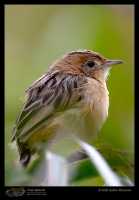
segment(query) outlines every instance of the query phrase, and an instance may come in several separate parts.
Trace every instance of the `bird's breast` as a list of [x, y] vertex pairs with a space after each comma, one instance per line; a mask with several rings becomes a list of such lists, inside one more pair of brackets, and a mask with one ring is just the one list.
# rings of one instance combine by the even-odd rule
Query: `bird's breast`
[[77, 137], [87, 142], [91, 142], [96, 135], [99, 131], [105, 121], [108, 114], [108, 109], [109, 103], [108, 96], [108, 92], [106, 87], [103, 87], [96, 83], [96, 85], [86, 85], [83, 92], [83, 97], [81, 102], [76, 106], [64, 112], [57, 116], [53, 122], [53, 125], [59, 125], [56, 127], [58, 127], [55, 135], [60, 138], [67, 135]]
[[109, 101], [108, 91], [105, 83], [103, 84], [98, 82], [98, 81], [89, 79], [88, 83], [85, 88], [83, 95], [83, 99], [82, 104], [78, 109], [80, 110], [77, 113], [79, 112], [80, 118], [80, 123], [78, 124], [84, 132], [84, 137], [86, 141], [91, 140], [95, 137], [97, 132], [99, 132], [108, 115]]

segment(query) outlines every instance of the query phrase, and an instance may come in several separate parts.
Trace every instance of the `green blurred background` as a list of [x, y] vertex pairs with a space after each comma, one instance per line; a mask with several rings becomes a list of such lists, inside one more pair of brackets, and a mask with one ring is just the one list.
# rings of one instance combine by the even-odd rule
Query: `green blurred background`
[[115, 59], [124, 60], [125, 64], [119, 65], [112, 67], [107, 81], [107, 85], [109, 92], [110, 100], [109, 115], [102, 129], [98, 134], [97, 138], [93, 144], [97, 147], [103, 145], [117, 149], [134, 150], [134, 5], [5, 5], [5, 162], [7, 163], [17, 160], [17, 155], [10, 149], [9, 145], [12, 130], [17, 116], [22, 106], [22, 102], [20, 98], [26, 89], [37, 79], [48, 69], [51, 63], [67, 52], [80, 49], [87, 49], [95, 51], [101, 54], [108, 59]]

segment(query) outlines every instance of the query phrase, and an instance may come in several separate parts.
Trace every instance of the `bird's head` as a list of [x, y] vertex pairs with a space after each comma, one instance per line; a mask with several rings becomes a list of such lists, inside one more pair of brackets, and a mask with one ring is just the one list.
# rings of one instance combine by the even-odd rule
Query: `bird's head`
[[80, 50], [76, 51], [73, 51], [68, 53], [53, 63], [52, 67], [59, 68], [60, 71], [67, 74], [87, 76], [88, 77], [96, 79], [100, 81], [105, 81], [106, 77], [107, 78], [110, 67], [114, 65], [123, 63], [123, 61], [121, 60], [108, 60], [101, 55], [97, 53], [90, 50]]

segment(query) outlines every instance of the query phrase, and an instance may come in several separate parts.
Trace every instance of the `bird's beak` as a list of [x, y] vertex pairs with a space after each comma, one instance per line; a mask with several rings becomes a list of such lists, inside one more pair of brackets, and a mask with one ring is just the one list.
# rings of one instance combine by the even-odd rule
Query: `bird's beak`
[[120, 60], [107, 60], [107, 64], [106, 62], [105, 66], [108, 67], [115, 65], [124, 63], [124, 61]]

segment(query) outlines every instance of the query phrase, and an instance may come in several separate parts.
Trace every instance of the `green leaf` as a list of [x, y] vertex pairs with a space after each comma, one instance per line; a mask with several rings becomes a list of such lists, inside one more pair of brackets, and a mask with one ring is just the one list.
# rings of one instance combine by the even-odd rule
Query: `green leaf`
[[71, 185], [76, 183], [77, 182], [78, 182], [92, 178], [93, 178], [99, 175], [96, 169], [90, 160], [90, 158], [88, 158], [75, 162], [71, 163], [68, 165], [69, 179], [69, 184], [71, 184]]
[[46, 156], [46, 173], [44, 174], [45, 178], [44, 183], [45, 184], [48, 186], [66, 186], [67, 184], [67, 166], [66, 159], [65, 159], [62, 157], [51, 152], [47, 151]]
[[37, 181], [37, 185], [50, 186], [66, 186], [67, 184], [67, 166], [66, 159], [49, 151], [47, 151], [39, 157], [37, 160], [31, 167], [28, 171], [36, 180]]
[[[99, 174], [97, 170], [94, 165], [92, 165], [90, 158], [86, 158], [76, 162], [71, 163], [68, 165], [69, 179], [69, 183], [72, 184], [81, 181], [85, 180], [99, 176]], [[107, 163], [109, 164], [111, 168], [115, 170], [119, 170], [124, 167], [126, 166], [126, 164], [121, 157], [120, 157], [116, 155], [109, 155], [106, 159]]]
[[[73, 185], [79, 184], [80, 182], [101, 176], [104, 180], [104, 182], [108, 181], [107, 178], [108, 177], [106, 173], [110, 173], [114, 174], [119, 181], [121, 185], [124, 184], [122, 180], [116, 176], [112, 170], [117, 171], [122, 170], [125, 168], [129, 167], [129, 163], [127, 157], [128, 159], [133, 152], [128, 152], [111, 149], [94, 149], [97, 154], [89, 150], [94, 147], [89, 146], [88, 144], [81, 141], [76, 141], [70, 138], [65, 138], [57, 143], [52, 147], [47, 152], [43, 154], [35, 160], [28, 170], [28, 174], [29, 173], [35, 178], [39, 185], [48, 185], [55, 184], [62, 185], [60, 184], [66, 185], [67, 181], [60, 183], [60, 179], [58, 182], [58, 174], [61, 178], [67, 175], [65, 175], [68, 171], [68, 184]], [[53, 179], [56, 183], [50, 183], [49, 177], [53, 177], [54, 172], [58, 172]], [[87, 152], [79, 151], [80, 145]], [[113, 178], [110, 184], [115, 185], [115, 181]], [[66, 165], [66, 158], [69, 162], [69, 157], [71, 163]], [[108, 166], [107, 172], [104, 165]], [[88, 157], [82, 159], [82, 155]], [[64, 159], [61, 163], [59, 158]], [[103, 176], [104, 172], [106, 174], [105, 179]], [[99, 161], [96, 166], [94, 159], [96, 163], [99, 159]], [[50, 154], [52, 159], [48, 159]], [[93, 162], [90, 162], [92, 158]], [[99, 168], [101, 168], [101, 174]], [[100, 156], [101, 158], [101, 163], [100, 160]], [[47, 177], [48, 179], [44, 178]]]
[[95, 148], [84, 142], [80, 140], [77, 140], [78, 142], [85, 151], [86, 151], [90, 158], [92, 162], [101, 176], [107, 184], [107, 185], [112, 186], [123, 186], [123, 185], [118, 177], [111, 169], [110, 167], [101, 155]]

